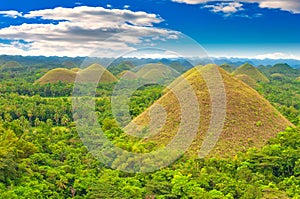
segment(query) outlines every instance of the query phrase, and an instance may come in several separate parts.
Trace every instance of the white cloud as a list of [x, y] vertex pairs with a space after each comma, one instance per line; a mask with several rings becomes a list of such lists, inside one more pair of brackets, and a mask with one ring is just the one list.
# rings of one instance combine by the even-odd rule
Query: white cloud
[[261, 59], [296, 59], [300, 60], [300, 56], [297, 56], [293, 54], [289, 54], [280, 52], [274, 52], [276, 53], [272, 53], [257, 55], [252, 58]]
[[3, 15], [7, 17], [16, 18], [22, 16], [22, 13], [21, 13], [17, 11], [11, 10], [7, 11], [0, 11], [0, 15]]
[[129, 10], [111, 9], [107, 9], [100, 7], [93, 7], [82, 6], [73, 8], [64, 8], [60, 7], [52, 9], [48, 9], [32, 11], [22, 16], [26, 18], [38, 18], [59, 21], [58, 23], [40, 24], [24, 24], [0, 29], [0, 38], [15, 41], [21, 40], [27, 42], [26, 49], [20, 44], [13, 43], [0, 46], [0, 51], [13, 53], [14, 48], [16, 54], [20, 54], [21, 51], [23, 55], [40, 55], [83, 56], [88, 55], [96, 50], [103, 52], [103, 56], [112, 56], [113, 51], [119, 53], [133, 49], [133, 45], [141, 43], [143, 37], [167, 39], [176, 39], [177, 32], [154, 27], [154, 24], [160, 23], [164, 20], [157, 15], [144, 12], [134, 12]]
[[216, 12], [214, 13], [220, 12], [228, 14], [231, 14], [245, 9], [242, 8], [243, 6], [244, 5], [238, 2], [226, 2], [228, 3], [221, 2], [223, 3], [218, 3], [214, 5], [205, 5], [204, 8], [210, 8], [212, 12]]
[[[293, 13], [298, 14], [300, 13], [300, 1], [298, 0], [237, 0], [233, 2], [245, 3], [258, 3], [261, 8], [266, 8], [279, 9]], [[193, 4], [202, 4], [212, 2], [219, 2], [221, 1], [211, 0], [172, 0], [172, 1], [180, 3]], [[232, 0], [223, 0], [223, 2], [232, 2], [234, 1]]]
[[143, 52], [135, 52], [135, 53], [124, 56], [124, 57], [131, 58], [147, 58], [154, 59], [171, 58], [178, 58], [178, 55], [177, 55], [172, 52], [167, 51], [161, 52], [145, 52], [141, 51]]
[[210, 2], [210, 0], [173, 0], [171, 1], [181, 3], [192, 4], [200, 4]]
[[106, 25], [110, 27], [112, 22], [114, 25], [118, 24], [122, 24], [125, 22], [129, 22], [135, 25], [147, 26], [151, 26], [155, 23], [159, 23], [164, 21], [156, 15], [147, 13], [141, 11], [135, 12], [128, 10], [112, 9], [108, 9], [101, 7], [97, 7], [79, 6], [81, 7], [69, 8], [65, 8], [59, 7], [52, 9], [47, 9], [28, 12], [30, 13], [23, 16], [27, 18], [32, 18], [41, 17], [42, 19], [57, 20], [66, 20], [73, 23], [79, 22], [77, 23], [87, 22], [86, 26], [90, 26], [92, 24], [97, 26], [101, 26]]
[[298, 0], [270, 0], [266, 1], [260, 0], [259, 4], [261, 8], [280, 8], [282, 10], [290, 11], [290, 12], [299, 14], [300, 12], [300, 1]]
[[107, 4], [106, 7], [108, 8], [112, 8], [112, 5], [111, 4]]
[[129, 5], [123, 5], [125, 6], [122, 8], [127, 9], [131, 6]]

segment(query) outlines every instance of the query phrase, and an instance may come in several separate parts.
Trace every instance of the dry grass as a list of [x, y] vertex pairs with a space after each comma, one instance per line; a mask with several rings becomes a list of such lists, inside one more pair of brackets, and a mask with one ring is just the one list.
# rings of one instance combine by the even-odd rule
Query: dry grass
[[[233, 77], [221, 68], [218, 68], [223, 78], [227, 100], [226, 105], [226, 117], [224, 127], [217, 143], [213, 150], [210, 152], [209, 156], [227, 157], [231, 157], [239, 151], [244, 151], [251, 147], [262, 147], [271, 138], [284, 129], [292, 124], [286, 119], [265, 99], [256, 91], [241, 81]], [[131, 131], [138, 131], [142, 129], [149, 129], [151, 123], [151, 119], [149, 113], [151, 109], [158, 105], [163, 107], [166, 112], [165, 114], [158, 114], [154, 119], [159, 120], [162, 125], [158, 133], [149, 138], [143, 140], [143, 142], [153, 141], [162, 147], [170, 142], [177, 132], [181, 121], [181, 108], [175, 94], [170, 90], [148, 109], [132, 121], [137, 124], [142, 128], [132, 128], [135, 126], [130, 124], [126, 127], [129, 133], [136, 134]], [[197, 70], [198, 68], [201, 72], [205, 72], [207, 68], [212, 66], [201, 67], [193, 68], [183, 75], [193, 88], [197, 97], [200, 111], [198, 134], [186, 154], [193, 155], [197, 155], [207, 132], [210, 122], [212, 105], [207, 85], [201, 75]], [[171, 87], [177, 87], [178, 91], [185, 92], [186, 86], [182, 86], [182, 80], [177, 79], [172, 83]], [[166, 118], [165, 123], [161, 122], [165, 116]], [[187, 127], [186, 132], [190, 131]], [[190, 136], [187, 132], [186, 136]], [[190, 96], [186, 96], [188, 99]]]
[[257, 88], [258, 85], [256, 81], [252, 78], [247, 75], [243, 74], [240, 75], [238, 75], [234, 77], [242, 81], [248, 85], [249, 86], [253, 88]]

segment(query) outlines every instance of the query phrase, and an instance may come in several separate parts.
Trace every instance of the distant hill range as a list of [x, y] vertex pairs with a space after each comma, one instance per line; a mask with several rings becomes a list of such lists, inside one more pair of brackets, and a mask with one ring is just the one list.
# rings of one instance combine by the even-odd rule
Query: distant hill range
[[225, 63], [237, 66], [241, 65], [246, 62], [247, 62], [255, 66], [263, 65], [266, 66], [272, 66], [278, 63], [285, 63], [292, 67], [293, 68], [300, 68], [300, 60], [290, 59], [258, 59], [240, 58], [212, 58], [214, 62], [215, 63], [219, 65]]
[[[25, 56], [20, 56], [0, 55], [0, 71], [3, 73], [2, 76], [6, 73], [10, 73], [11, 77], [15, 76], [18, 72], [20, 74], [26, 72], [34, 72], [39, 73], [40, 71], [49, 70], [60, 68], [69, 69], [74, 72], [78, 72], [80, 68], [85, 68], [94, 63], [99, 63], [103, 66], [116, 77], [120, 75], [123, 71], [131, 71], [135, 68], [148, 64], [159, 63], [163, 64], [173, 69], [177, 72], [182, 74], [197, 65], [204, 65], [214, 63], [218, 65], [229, 73], [233, 72], [243, 64], [247, 63], [259, 69], [260, 72], [270, 80], [282, 80], [287, 78], [291, 78], [295, 79], [300, 76], [300, 60], [286, 59], [267, 59], [261, 60], [257, 59], [237, 58], [196, 58], [198, 57], [186, 58], [181, 57], [175, 58], [125, 58], [123, 57], [115, 59], [111, 58], [102, 58], [70, 57], [63, 57]], [[244, 76], [239, 76], [240, 79], [249, 83], [251, 80]], [[243, 74], [255, 79], [248, 74]], [[133, 77], [132, 73], [130, 76]], [[63, 71], [60, 71], [59, 74]]]
[[266, 75], [270, 77], [277, 77], [281, 76], [282, 78], [285, 77], [296, 77], [300, 76], [300, 69], [296, 69], [291, 67], [291, 66], [286, 63], [278, 63], [272, 66], [259, 66], [258, 69], [264, 73]]

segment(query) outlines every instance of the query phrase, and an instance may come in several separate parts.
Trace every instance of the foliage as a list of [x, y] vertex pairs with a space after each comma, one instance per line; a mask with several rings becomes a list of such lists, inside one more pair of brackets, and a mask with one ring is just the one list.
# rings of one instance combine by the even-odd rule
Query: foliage
[[[252, 148], [229, 159], [213, 158], [200, 159], [196, 157], [184, 156], [173, 164], [167, 167], [151, 173], [140, 173], [132, 174], [106, 168], [102, 163], [91, 155], [81, 141], [73, 122], [71, 102], [72, 85], [60, 82], [53, 84], [37, 85], [32, 84], [45, 73], [41, 68], [50, 69], [55, 64], [43, 64], [33, 67], [29, 70], [3, 71], [0, 85], [0, 198], [14, 198], [18, 199], [33, 198], [196, 198], [288, 198], [300, 198], [300, 131], [299, 127], [288, 128], [269, 141], [267, 145], [259, 149]], [[156, 146], [152, 144], [139, 144], [121, 131], [113, 117], [110, 108], [110, 97], [114, 83], [98, 84], [95, 110], [98, 116], [98, 120], [108, 138], [112, 140], [119, 146], [132, 151], [140, 151], [147, 152], [153, 150]], [[300, 83], [289, 78], [281, 80], [275, 79], [268, 83], [262, 83], [258, 89], [277, 109], [296, 125], [299, 124], [299, 110], [300, 106], [299, 89]], [[139, 88], [131, 97], [129, 106], [132, 116], [136, 117], [154, 103], [163, 93], [163, 87], [158, 85], [152, 85]], [[252, 125], [262, 128], [266, 123], [258, 120]], [[71, 68], [74, 64], [68, 64]]]

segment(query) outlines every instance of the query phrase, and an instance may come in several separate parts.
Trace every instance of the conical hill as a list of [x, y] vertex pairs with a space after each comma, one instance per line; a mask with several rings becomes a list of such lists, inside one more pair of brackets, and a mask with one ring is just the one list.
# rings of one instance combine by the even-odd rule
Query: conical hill
[[[200, 111], [198, 132], [187, 153], [191, 155], [197, 155], [201, 147], [206, 136], [215, 134], [215, 132], [207, 132], [212, 119], [212, 101], [208, 86], [203, 78], [203, 74], [208, 72], [210, 67], [217, 67], [223, 80], [226, 97], [225, 105], [226, 109], [226, 114], [225, 121], [218, 140], [216, 144], [210, 152], [208, 156], [231, 157], [239, 151], [244, 151], [251, 147], [262, 147], [271, 138], [284, 129], [292, 124], [285, 118], [265, 99], [256, 91], [241, 81], [233, 77], [224, 70], [214, 65], [207, 65], [207, 66], [194, 68], [186, 72], [183, 76], [193, 89], [198, 103], [193, 109], [199, 108]], [[182, 80], [177, 79], [170, 85], [177, 87], [177, 94], [170, 90], [144, 112], [137, 117], [125, 128], [126, 132], [133, 135], [137, 135], [143, 132], [150, 131], [153, 123], [158, 126], [158, 132], [150, 132], [150, 136], [143, 139], [143, 142], [151, 141], [157, 144], [158, 146], [163, 147], [170, 143], [178, 131], [181, 122], [182, 112], [181, 106], [177, 97], [180, 92], [184, 93], [187, 89]], [[157, 114], [153, 117], [150, 115], [163, 108], [166, 111], [162, 114]], [[189, 126], [184, 130], [187, 132], [186, 136], [190, 136], [189, 131]], [[193, 98], [192, 94], [184, 97], [187, 98]], [[218, 103], [218, 97], [213, 101]], [[191, 113], [190, 118], [196, 116]], [[217, 92], [215, 96], [220, 95]], [[219, 113], [215, 112], [218, 117]]]

